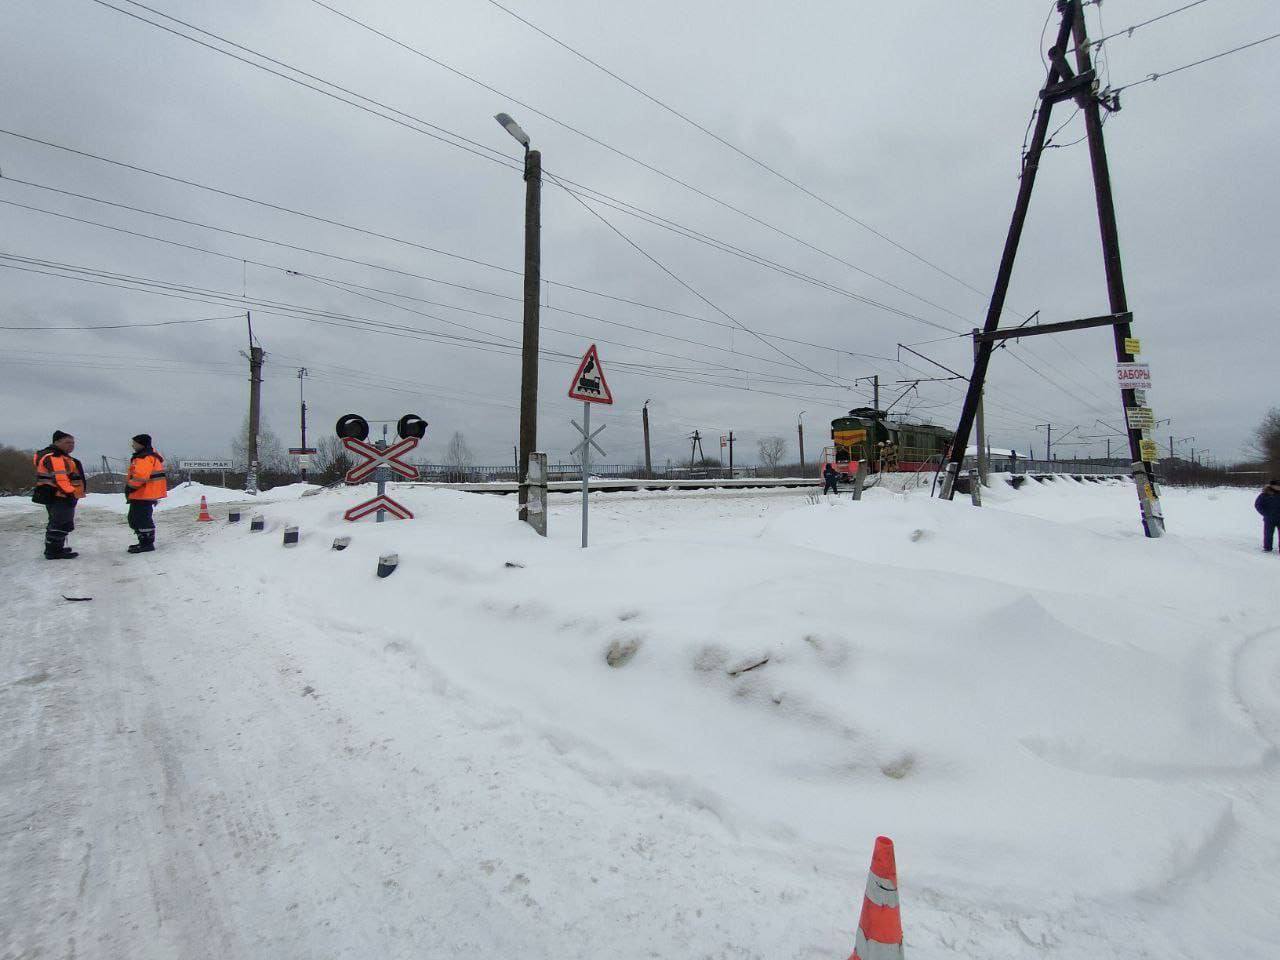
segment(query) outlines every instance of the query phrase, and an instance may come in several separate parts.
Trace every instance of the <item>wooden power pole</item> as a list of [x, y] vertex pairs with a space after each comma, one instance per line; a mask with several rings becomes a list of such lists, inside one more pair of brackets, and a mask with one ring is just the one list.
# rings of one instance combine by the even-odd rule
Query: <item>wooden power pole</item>
[[530, 454], [535, 451], [537, 443], [537, 417], [540, 314], [540, 200], [542, 176], [540, 151], [530, 149], [526, 146], [524, 179], [526, 183], [524, 287], [523, 294], [523, 334], [518, 468], [519, 498], [519, 519], [528, 521], [526, 476]]
[[642, 408], [642, 416], [644, 441], [645, 473], [646, 478], [652, 478], [652, 468], [650, 444], [650, 433], [649, 418], [647, 406], [650, 401], [646, 400]]
[[262, 379], [262, 369], [265, 359], [265, 350], [255, 344], [251, 322], [251, 314], [246, 312], [249, 338], [250, 392], [249, 418], [247, 444], [246, 492], [256, 495], [258, 491], [259, 455], [258, 444], [260, 425], [260, 394]]
[[[1097, 92], [1097, 79], [1091, 60], [1081, 0], [1057, 0], [1061, 18], [1054, 43], [1048, 51], [1051, 66], [1042, 91], [1030, 144], [1024, 159], [1019, 189], [984, 326], [973, 335], [977, 346], [972, 373], [942, 484], [942, 497], [952, 499], [978, 409], [993, 348], [1000, 342], [1015, 337], [1052, 334], [1099, 326], [1112, 326], [1118, 363], [1132, 363], [1133, 355], [1126, 350], [1130, 340], [1132, 315], [1128, 309], [1122, 273], [1118, 236], [1101, 120], [1101, 107], [1115, 108]], [[1111, 314], [1078, 320], [999, 330], [999, 325], [1046, 138], [1053, 106], [1072, 99], [1084, 115], [1093, 179]], [[1140, 430], [1132, 428], [1128, 410], [1140, 405], [1133, 389], [1122, 388], [1122, 400], [1126, 413], [1132, 471], [1139, 499], [1144, 533], [1151, 538], [1162, 536], [1165, 528], [1151, 463], [1144, 455], [1153, 455]], [[1068, 40], [1074, 43], [1076, 70], [1066, 60]]]

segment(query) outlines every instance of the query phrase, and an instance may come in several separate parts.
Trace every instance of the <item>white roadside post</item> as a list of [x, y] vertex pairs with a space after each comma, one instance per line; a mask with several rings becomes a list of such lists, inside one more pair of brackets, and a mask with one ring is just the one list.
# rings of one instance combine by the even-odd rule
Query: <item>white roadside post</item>
[[577, 429], [583, 440], [571, 452], [580, 454], [582, 478], [582, 528], [581, 547], [586, 548], [588, 544], [588, 526], [590, 459], [590, 448], [594, 446], [603, 458], [605, 452], [593, 438], [605, 429], [604, 424], [592, 432], [590, 426], [590, 409], [592, 403], [612, 404], [613, 398], [604, 376], [596, 347], [593, 343], [585, 353], [569, 388], [568, 397], [583, 401], [583, 426], [572, 420], [572, 425]]

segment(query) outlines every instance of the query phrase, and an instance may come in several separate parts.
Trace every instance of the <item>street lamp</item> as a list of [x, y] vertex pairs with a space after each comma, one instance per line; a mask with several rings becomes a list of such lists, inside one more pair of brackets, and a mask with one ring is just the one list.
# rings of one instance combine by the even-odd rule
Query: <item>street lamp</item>
[[801, 470], [803, 471], [805, 467], [804, 440], [803, 421], [803, 417], [806, 411], [799, 412], [798, 423], [799, 457]]
[[540, 232], [541, 157], [539, 151], [530, 149], [530, 138], [514, 119], [506, 113], [497, 113], [494, 118], [525, 150], [524, 179], [526, 183], [524, 284], [523, 291], [523, 328], [518, 473], [519, 488], [518, 499], [520, 520], [529, 521], [527, 506], [528, 497], [527, 476], [529, 459], [536, 447], [539, 338]]

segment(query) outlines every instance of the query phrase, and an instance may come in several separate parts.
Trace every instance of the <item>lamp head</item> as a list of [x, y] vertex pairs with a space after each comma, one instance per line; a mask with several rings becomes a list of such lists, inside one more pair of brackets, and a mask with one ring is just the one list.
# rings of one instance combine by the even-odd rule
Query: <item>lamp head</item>
[[504, 112], [495, 115], [495, 119], [510, 135], [527, 149], [530, 147], [530, 138], [514, 119], [508, 114]]

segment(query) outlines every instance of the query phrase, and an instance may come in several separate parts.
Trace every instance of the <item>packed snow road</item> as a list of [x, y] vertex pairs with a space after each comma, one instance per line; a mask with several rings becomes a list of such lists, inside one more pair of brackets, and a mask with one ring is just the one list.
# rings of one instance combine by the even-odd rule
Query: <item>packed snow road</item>
[[[866, 501], [810, 504], [802, 493], [611, 495], [592, 503], [593, 548], [577, 551], [573, 497], [553, 497], [550, 542], [511, 522], [511, 501], [422, 489], [401, 493], [419, 517], [409, 524], [341, 524], [356, 491], [262, 505], [269, 531], [196, 522], [188, 506], [159, 513], [160, 553], [129, 557], [118, 505], [104, 501], [80, 513], [73, 563], [38, 560], [40, 513], [15, 505], [0, 512], [0, 958], [623, 957], [847, 957], [874, 835], [897, 839], [908, 952], [913, 958], [1270, 957], [1280, 937], [1276, 882], [1280, 855], [1280, 560], [1259, 554], [1247, 497], [1238, 491], [1169, 493], [1170, 537], [1142, 540], [1131, 488], [1061, 483], [992, 493], [985, 510], [874, 491]], [[398, 550], [402, 568], [385, 582], [372, 576], [378, 554]], [[304, 531], [297, 549], [280, 546], [280, 527], [292, 521]], [[347, 552], [327, 549], [335, 532], [355, 534]]]

